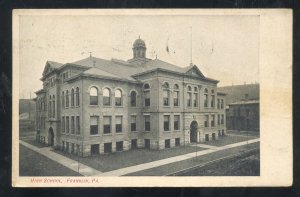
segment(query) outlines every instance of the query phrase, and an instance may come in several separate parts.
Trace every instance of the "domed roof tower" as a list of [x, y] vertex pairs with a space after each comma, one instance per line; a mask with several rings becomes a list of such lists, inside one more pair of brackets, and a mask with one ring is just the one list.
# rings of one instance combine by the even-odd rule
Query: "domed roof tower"
[[134, 42], [132, 50], [133, 50], [133, 56], [134, 60], [136, 58], [146, 58], [146, 45], [144, 41], [139, 37], [136, 41], [135, 39], [135, 42]]

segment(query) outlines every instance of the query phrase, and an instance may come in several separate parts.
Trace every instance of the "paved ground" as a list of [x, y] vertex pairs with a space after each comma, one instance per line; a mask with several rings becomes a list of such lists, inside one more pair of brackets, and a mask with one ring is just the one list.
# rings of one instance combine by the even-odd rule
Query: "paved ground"
[[19, 164], [20, 167], [19, 172], [20, 176], [79, 176], [81, 175], [75, 172], [76, 171], [71, 170], [64, 166], [28, 148], [20, 144], [20, 148], [19, 150], [20, 156], [20, 161], [19, 159], [20, 165]]
[[219, 137], [219, 139], [217, 140], [205, 142], [203, 144], [207, 145], [216, 146], [223, 146], [231, 144], [245, 141], [255, 139], [258, 137], [256, 136], [247, 136], [243, 135], [227, 134], [229, 135]]

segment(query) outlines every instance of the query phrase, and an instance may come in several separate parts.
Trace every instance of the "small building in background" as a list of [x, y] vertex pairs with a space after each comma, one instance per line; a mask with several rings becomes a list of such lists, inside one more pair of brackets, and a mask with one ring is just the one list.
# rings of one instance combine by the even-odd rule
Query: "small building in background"
[[244, 85], [238, 85], [234, 86], [220, 87], [219, 90], [226, 93], [227, 95], [226, 99], [228, 103], [226, 107], [226, 122], [227, 130], [246, 131], [254, 131], [259, 132], [259, 116], [260, 118], [259, 111], [259, 84], [246, 84]]

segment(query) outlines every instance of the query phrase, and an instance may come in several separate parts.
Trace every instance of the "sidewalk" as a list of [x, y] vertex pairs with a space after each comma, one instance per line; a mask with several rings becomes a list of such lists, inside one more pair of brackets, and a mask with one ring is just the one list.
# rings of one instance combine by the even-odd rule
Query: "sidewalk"
[[96, 174], [101, 174], [101, 172], [83, 164], [79, 163], [76, 161], [60, 155], [51, 151], [52, 148], [50, 147], [38, 148], [25, 142], [21, 140], [20, 139], [19, 143], [28, 148], [60, 164], [76, 172], [78, 172], [78, 163], [79, 165], [79, 174], [83, 175], [84, 176], [92, 176]]

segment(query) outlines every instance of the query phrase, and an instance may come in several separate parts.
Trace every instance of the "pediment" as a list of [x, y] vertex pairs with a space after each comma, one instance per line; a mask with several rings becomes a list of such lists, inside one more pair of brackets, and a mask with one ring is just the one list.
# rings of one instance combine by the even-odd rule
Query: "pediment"
[[204, 80], [205, 77], [200, 70], [195, 64], [194, 66], [191, 66], [193, 67], [189, 69], [186, 73], [188, 75], [196, 77], [203, 78]]

